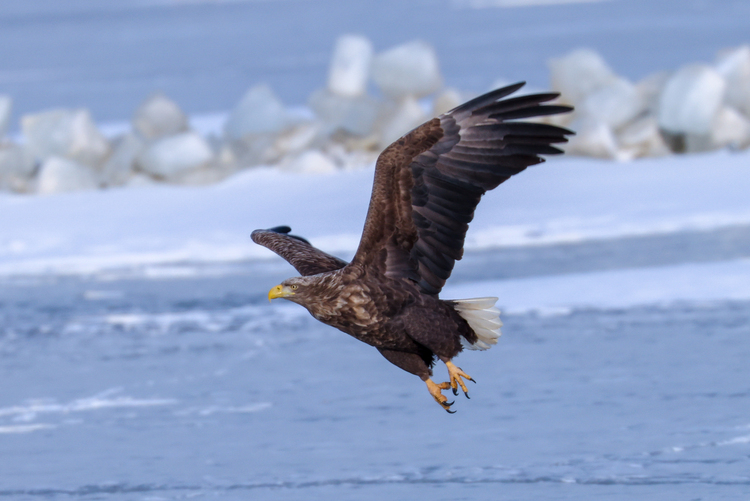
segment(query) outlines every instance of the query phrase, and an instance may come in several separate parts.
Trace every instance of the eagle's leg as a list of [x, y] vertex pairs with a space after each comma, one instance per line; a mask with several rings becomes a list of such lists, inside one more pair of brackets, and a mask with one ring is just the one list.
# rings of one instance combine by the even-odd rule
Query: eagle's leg
[[458, 386], [460, 386], [466, 397], [469, 399], [468, 390], [462, 378], [475, 382], [473, 379], [460, 368], [453, 364], [451, 360], [445, 361], [445, 363], [449, 373], [450, 386], [454, 395], [458, 395]]
[[378, 351], [388, 360], [395, 365], [406, 371], [416, 375], [426, 383], [428, 390], [438, 404], [449, 413], [456, 412], [449, 409], [454, 402], [448, 402], [446, 397], [442, 395], [441, 390], [450, 389], [452, 385], [448, 382], [437, 384], [430, 379], [432, 372], [430, 367], [424, 359], [417, 354], [388, 349], [378, 348]]
[[448, 402], [446, 397], [442, 394], [441, 390], [447, 389], [451, 388], [450, 383], [446, 382], [438, 384], [434, 383], [430, 378], [426, 378], [425, 382], [430, 393], [439, 405], [445, 409], [448, 413], [454, 413], [455, 411], [450, 410], [451, 405], [455, 402]]

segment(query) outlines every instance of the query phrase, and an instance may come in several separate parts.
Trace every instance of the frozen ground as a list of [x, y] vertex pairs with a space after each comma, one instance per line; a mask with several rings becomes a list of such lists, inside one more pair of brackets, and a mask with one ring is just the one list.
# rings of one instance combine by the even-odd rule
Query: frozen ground
[[392, 367], [372, 349], [318, 323], [295, 305], [266, 301], [266, 290], [294, 272], [287, 264], [248, 243], [251, 229], [287, 223], [325, 248], [351, 255], [364, 217], [372, 172], [350, 172], [324, 177], [291, 176], [269, 171], [247, 172], [218, 185], [199, 189], [160, 187], [38, 197], [0, 196], [0, 381], [0, 498], [14, 499], [427, 499], [516, 500], [741, 499], [750, 492], [750, 389], [747, 364], [750, 353], [750, 184], [747, 154], [719, 153], [622, 164], [568, 159], [532, 168], [487, 196], [470, 231], [469, 252], [457, 267], [444, 297], [499, 296], [505, 324], [499, 345], [488, 352], [462, 354], [459, 364], [478, 381], [468, 401], [460, 396], [455, 416], [440, 411], [417, 379]]

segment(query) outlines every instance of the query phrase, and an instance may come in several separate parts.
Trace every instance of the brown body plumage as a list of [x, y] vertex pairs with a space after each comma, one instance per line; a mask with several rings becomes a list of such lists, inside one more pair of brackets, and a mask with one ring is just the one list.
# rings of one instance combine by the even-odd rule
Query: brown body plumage
[[[570, 131], [552, 125], [515, 121], [524, 118], [570, 111], [569, 107], [540, 104], [555, 98], [556, 94], [541, 94], [501, 100], [524, 84], [517, 84], [481, 96], [409, 132], [382, 152], [377, 161], [372, 196], [360, 245], [350, 264], [315, 248], [303, 239], [289, 235], [286, 227], [254, 231], [252, 237], [254, 241], [269, 248], [291, 263], [303, 276], [287, 280], [269, 292], [269, 298], [282, 297], [306, 307], [315, 318], [377, 348], [387, 360], [426, 381], [431, 394], [448, 411], [451, 405], [439, 391], [447, 388], [467, 390], [461, 378], [471, 379], [450, 362], [466, 346], [483, 349], [494, 341], [482, 335], [485, 322], [490, 328], [500, 323], [490, 314], [467, 314], [459, 302], [439, 300], [438, 295], [452, 271], [455, 261], [462, 258], [465, 234], [482, 195], [529, 166], [544, 161], [538, 155], [562, 153], [551, 144], [565, 142]], [[437, 385], [430, 380], [435, 357], [447, 363], [451, 382]]]

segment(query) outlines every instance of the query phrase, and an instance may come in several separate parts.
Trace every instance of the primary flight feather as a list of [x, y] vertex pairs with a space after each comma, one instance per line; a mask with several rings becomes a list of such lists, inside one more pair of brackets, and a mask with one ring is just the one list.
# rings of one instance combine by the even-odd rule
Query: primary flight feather
[[[552, 144], [565, 142], [572, 131], [552, 125], [522, 121], [518, 119], [569, 112], [571, 107], [543, 104], [556, 98], [558, 94], [539, 94], [503, 99], [525, 85], [521, 83], [489, 92], [419, 126], [390, 145], [378, 156], [371, 199], [360, 244], [351, 264], [317, 249], [302, 238], [290, 235], [288, 226], [254, 231], [251, 239], [284, 257], [302, 276], [283, 281], [269, 292], [269, 299], [283, 298], [304, 306], [315, 318], [375, 347], [389, 362], [421, 378], [436, 401], [450, 413], [452, 404], [441, 392], [450, 388], [456, 394], [459, 387], [469, 396], [463, 379], [474, 380], [451, 361], [463, 348], [486, 349], [497, 342], [501, 324], [495, 298], [441, 300], [438, 296], [456, 263], [462, 256], [466, 232], [482, 195], [529, 166], [545, 161], [539, 155], [563, 153]], [[446, 363], [450, 381], [438, 384], [430, 379], [436, 358]]]

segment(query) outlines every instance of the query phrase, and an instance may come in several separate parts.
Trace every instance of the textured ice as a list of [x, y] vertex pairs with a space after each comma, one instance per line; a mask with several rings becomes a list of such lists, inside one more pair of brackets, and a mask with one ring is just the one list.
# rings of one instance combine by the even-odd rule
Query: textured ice
[[571, 123], [571, 128], [576, 131], [576, 135], [571, 138], [567, 144], [562, 145], [562, 149], [568, 154], [586, 156], [607, 159], [614, 159], [618, 157], [618, 147], [616, 139], [611, 127], [605, 123], [592, 118], [584, 118]]
[[283, 104], [269, 86], [265, 84], [260, 84], [249, 89], [231, 113], [225, 125], [224, 132], [228, 139], [238, 140], [247, 135], [279, 132], [290, 125], [292, 120]]
[[143, 171], [158, 177], [169, 179], [189, 171], [205, 166], [213, 160], [213, 153], [209, 145], [201, 136], [194, 132], [186, 132], [180, 134], [163, 138], [150, 145], [138, 158], [138, 165]]
[[101, 178], [105, 185], [110, 186], [116, 186], [124, 184], [132, 177], [137, 157], [142, 152], [145, 147], [145, 142], [135, 134], [128, 132], [114, 141], [113, 151], [102, 167]]
[[619, 78], [589, 94], [577, 108], [576, 112], [605, 124], [614, 130], [626, 124], [645, 111], [646, 105], [635, 85], [623, 78]]
[[589, 49], [578, 49], [558, 58], [551, 59], [548, 64], [550, 70], [551, 86], [554, 91], [561, 93], [563, 101], [577, 105], [583, 101], [587, 96], [604, 87], [613, 84], [617, 78], [601, 56], [596, 51]]
[[83, 109], [72, 110], [58, 109], [21, 117], [21, 128], [30, 152], [39, 160], [44, 160], [52, 156], [64, 157], [79, 163], [94, 167], [99, 166], [110, 152], [110, 146], [106, 139], [98, 130], [89, 112]]
[[336, 164], [327, 156], [318, 150], [308, 150], [303, 152], [299, 155], [293, 158], [288, 159], [280, 164], [280, 168], [285, 171], [299, 173], [318, 174], [331, 173], [337, 170]]
[[55, 193], [97, 189], [99, 183], [96, 173], [89, 167], [63, 157], [51, 156], [41, 165], [39, 174], [37, 180], [37, 192], [41, 194], [51, 194]]
[[175, 102], [162, 93], [155, 93], [142, 102], [136, 110], [132, 119], [132, 124], [133, 130], [140, 134], [144, 139], [153, 140], [187, 131], [188, 127], [188, 118]]
[[720, 52], [718, 58], [716, 65], [717, 70], [724, 78], [727, 84], [727, 88], [725, 96], [725, 103], [750, 117], [750, 45], [744, 45], [739, 47]]
[[0, 95], [0, 140], [2, 140], [6, 134], [9, 126], [12, 113], [12, 97], [5, 95]]
[[17, 192], [27, 192], [32, 190], [33, 186], [33, 178], [36, 166], [33, 156], [29, 153], [27, 149], [12, 143], [0, 145], [0, 189], [4, 189]]
[[395, 99], [411, 96], [419, 99], [439, 90], [442, 85], [442, 78], [436, 53], [431, 45], [422, 41], [413, 41], [390, 49], [375, 56], [372, 66], [372, 77], [380, 89], [385, 95]]
[[709, 135], [722, 104], [726, 85], [722, 76], [715, 70], [709, 66], [696, 64], [683, 67], [673, 75], [667, 82], [660, 97], [658, 119], [660, 127], [673, 134]]
[[403, 135], [410, 131], [424, 122], [427, 118], [423, 109], [415, 98], [407, 96], [398, 101], [395, 106], [387, 115], [381, 127], [380, 147], [382, 150]]
[[326, 89], [319, 89], [311, 94], [308, 102], [310, 107], [329, 130], [334, 131], [339, 128], [356, 135], [365, 136], [371, 133], [378, 116], [379, 103], [372, 97], [365, 95], [353, 97], [346, 97], [335, 94]]
[[337, 39], [329, 69], [327, 89], [334, 94], [346, 97], [356, 97], [365, 94], [369, 77], [373, 51], [372, 43], [366, 37], [358, 35], [343, 35]]

